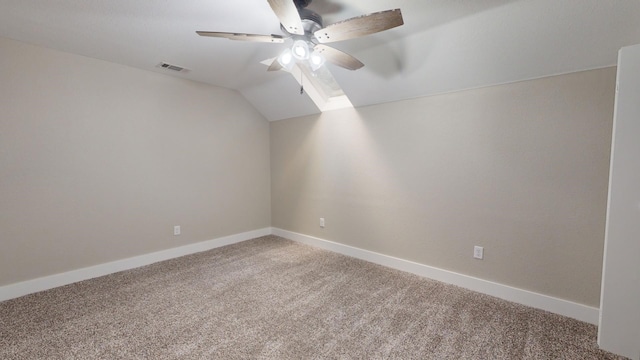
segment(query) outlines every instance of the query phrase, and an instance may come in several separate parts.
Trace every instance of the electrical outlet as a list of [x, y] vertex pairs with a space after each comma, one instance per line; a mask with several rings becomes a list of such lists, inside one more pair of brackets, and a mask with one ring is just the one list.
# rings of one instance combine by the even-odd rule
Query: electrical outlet
[[178, 224], [177, 226], [174, 226], [174, 236], [177, 236], [181, 234], [181, 228]]
[[475, 259], [479, 259], [482, 260], [483, 258], [483, 247], [479, 246], [474, 246], [474, 251], [473, 256]]
[[319, 224], [321, 228], [324, 228], [325, 226], [325, 220], [324, 218], [320, 218], [319, 220]]

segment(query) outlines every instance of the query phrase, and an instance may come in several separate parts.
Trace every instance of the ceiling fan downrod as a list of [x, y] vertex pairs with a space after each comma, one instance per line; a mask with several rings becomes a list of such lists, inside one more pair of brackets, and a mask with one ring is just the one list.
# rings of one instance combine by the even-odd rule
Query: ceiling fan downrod
[[300, 9], [305, 8], [310, 4], [312, 0], [294, 0], [294, 2], [297, 8]]

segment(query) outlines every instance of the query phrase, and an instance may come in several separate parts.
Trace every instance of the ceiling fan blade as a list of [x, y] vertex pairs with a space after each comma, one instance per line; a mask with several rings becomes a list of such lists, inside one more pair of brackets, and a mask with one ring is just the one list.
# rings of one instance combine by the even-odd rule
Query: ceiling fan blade
[[292, 33], [290, 34], [304, 35], [305, 31], [297, 8], [293, 0], [268, 0], [268, 2], [274, 12], [287, 32]]
[[403, 25], [404, 23], [400, 9], [395, 9], [370, 14], [345, 20], [328, 26], [315, 32], [314, 34], [317, 40], [321, 43], [327, 43], [351, 39], [379, 32]]
[[248, 41], [255, 42], [278, 43], [284, 43], [284, 37], [279, 35], [264, 35], [252, 34], [238, 33], [218, 32], [200, 31], [196, 31], [197, 35], [208, 37], [213, 37], [226, 38], [232, 40]]
[[318, 52], [324, 56], [326, 60], [338, 66], [351, 70], [356, 70], [361, 68], [365, 65], [361, 61], [350, 55], [334, 48], [324, 45], [315, 45], [314, 50]]
[[277, 71], [282, 69], [283, 68], [280, 64], [277, 57], [276, 57], [268, 68], [267, 71]]

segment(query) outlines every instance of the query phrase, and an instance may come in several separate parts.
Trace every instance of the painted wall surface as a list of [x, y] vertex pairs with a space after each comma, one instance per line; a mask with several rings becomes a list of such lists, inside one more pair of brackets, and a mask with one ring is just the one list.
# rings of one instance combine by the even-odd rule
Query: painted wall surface
[[635, 359], [640, 359], [640, 166], [640, 45], [624, 48], [619, 52], [618, 75], [618, 90], [616, 98], [614, 127], [605, 244], [605, 259], [604, 263], [599, 333], [599, 344], [605, 349]]
[[[271, 123], [272, 223], [274, 227], [296, 232], [592, 306], [599, 304], [615, 79], [615, 67], [355, 109], [341, 110]], [[473, 245], [484, 246], [484, 260], [473, 260]], [[326, 228], [319, 228], [319, 217], [326, 218]]]
[[[0, 286], [66, 271], [270, 226], [269, 124], [239, 93], [172, 77], [42, 48], [0, 38], [0, 205]], [[182, 235], [173, 237], [173, 225], [181, 225]]]

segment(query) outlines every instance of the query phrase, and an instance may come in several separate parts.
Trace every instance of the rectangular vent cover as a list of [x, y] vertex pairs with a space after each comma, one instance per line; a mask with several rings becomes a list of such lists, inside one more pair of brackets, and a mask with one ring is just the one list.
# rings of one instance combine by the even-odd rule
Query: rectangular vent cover
[[163, 62], [162, 61], [159, 65], [158, 63], [158, 67], [166, 69], [173, 71], [180, 72], [185, 72], [190, 71], [180, 66], [175, 65]]

